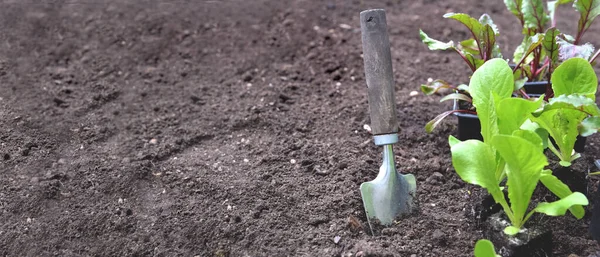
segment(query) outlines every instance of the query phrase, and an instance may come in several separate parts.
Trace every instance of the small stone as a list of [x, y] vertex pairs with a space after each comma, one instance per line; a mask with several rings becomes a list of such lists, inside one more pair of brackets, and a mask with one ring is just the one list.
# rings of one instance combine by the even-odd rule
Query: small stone
[[339, 27], [343, 29], [350, 30], [348, 29], [352, 29], [352, 27], [350, 25], [346, 24], [340, 24]]
[[426, 179], [426, 183], [427, 182], [434, 185], [437, 184], [441, 184], [444, 180], [444, 175], [438, 172], [434, 172], [431, 176]]
[[370, 134], [372, 130], [370, 126], [371, 125], [365, 124], [363, 125], [363, 129], [369, 132]]
[[248, 163], [250, 161], [247, 159], [243, 159], [243, 162]]
[[335, 236], [333, 241], [334, 241], [335, 244], [338, 244], [341, 239], [341, 237], [339, 236]]
[[297, 161], [295, 159], [291, 159], [290, 162], [292, 164], [296, 164]]
[[365, 255], [363, 251], [358, 251], [360, 252], [357, 252], [355, 256], [358, 257], [364, 257]]
[[158, 142], [159, 141], [155, 138], [151, 138], [153, 139], [149, 140], [149, 143], [153, 145], [157, 144]]
[[320, 165], [316, 165], [314, 168], [316, 174], [319, 175], [326, 175], [328, 174], [327, 170], [321, 170]]
[[419, 95], [419, 92], [417, 91], [412, 91], [408, 94], [412, 97]]
[[433, 232], [432, 237], [433, 241], [437, 244], [445, 244], [446, 242], [447, 237], [446, 236], [441, 230], [437, 229]]

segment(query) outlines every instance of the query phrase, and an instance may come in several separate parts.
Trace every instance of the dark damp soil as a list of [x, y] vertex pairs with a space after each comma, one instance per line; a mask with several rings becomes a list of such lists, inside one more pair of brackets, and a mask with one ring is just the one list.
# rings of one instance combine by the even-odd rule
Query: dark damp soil
[[[0, 6], [0, 218], [0, 256], [442, 256], [471, 256], [474, 243], [484, 235], [464, 212], [477, 188], [462, 183], [451, 167], [447, 136], [456, 133], [456, 119], [448, 118], [432, 135], [424, 132], [425, 123], [452, 105], [438, 102], [441, 96], [410, 95], [430, 77], [461, 83], [468, 81], [467, 66], [452, 53], [430, 52], [420, 42], [417, 29], [421, 28], [434, 38], [457, 41], [468, 38], [467, 30], [441, 17], [448, 11], [464, 12], [476, 16], [488, 11], [503, 32], [498, 39], [507, 56], [522, 40], [515, 20], [500, 1], [395, 1], [297, 0], [285, 1], [51, 1], [44, 4], [27, 1], [1, 1]], [[417, 176], [419, 212], [382, 231], [380, 236], [370, 237], [359, 191], [360, 183], [374, 179], [381, 163], [381, 149], [374, 145], [364, 125], [369, 123], [362, 59], [358, 12], [374, 7], [386, 8], [395, 73], [401, 142], [395, 148], [397, 170]], [[554, 256], [589, 256], [600, 249], [588, 233], [589, 218], [579, 221], [570, 216], [544, 219], [544, 224], [553, 229]], [[585, 158], [600, 159], [600, 139], [596, 135], [589, 138]], [[600, 45], [600, 25], [594, 23], [584, 40]], [[576, 21], [558, 23], [560, 30], [573, 34]], [[573, 18], [573, 12], [560, 12], [560, 17]]]

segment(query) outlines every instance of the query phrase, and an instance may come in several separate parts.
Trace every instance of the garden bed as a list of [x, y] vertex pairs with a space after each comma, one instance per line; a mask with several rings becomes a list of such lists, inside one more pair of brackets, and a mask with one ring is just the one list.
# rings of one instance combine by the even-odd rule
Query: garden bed
[[[484, 4], [480, 1], [368, 1], [212, 1], [165, 3], [160, 2], [75, 4], [60, 3], [34, 5], [14, 2], [0, 4], [0, 120], [0, 255], [13, 256], [118, 256], [133, 255], [150, 256], [472, 256], [472, 247], [484, 235], [464, 213], [481, 189], [463, 183], [452, 169], [447, 135], [456, 133], [456, 119], [447, 119], [430, 135], [422, 127], [442, 110], [450, 109], [450, 103], [439, 103], [440, 96], [411, 95], [427, 77], [443, 77], [457, 81], [469, 74], [467, 66], [450, 53], [432, 53], [420, 42], [417, 29], [421, 28], [444, 39], [465, 38], [467, 30], [451, 30], [441, 15], [452, 10], [478, 15], [488, 11], [502, 30], [515, 22], [501, 0]], [[375, 7], [386, 8], [395, 73], [401, 142], [395, 146], [397, 170], [416, 175], [420, 212], [383, 231], [381, 236], [370, 237], [358, 185], [375, 177], [381, 162], [381, 149], [374, 145], [364, 125], [369, 123], [358, 16], [359, 11]], [[569, 215], [562, 217], [543, 217], [553, 230], [554, 256], [589, 256], [600, 249], [588, 233], [589, 216], [579, 221]], [[584, 160], [600, 159], [600, 138], [596, 135], [588, 138]], [[505, 32], [498, 40], [504, 52], [511, 52], [522, 36]], [[599, 26], [592, 26], [584, 41], [600, 43]]]

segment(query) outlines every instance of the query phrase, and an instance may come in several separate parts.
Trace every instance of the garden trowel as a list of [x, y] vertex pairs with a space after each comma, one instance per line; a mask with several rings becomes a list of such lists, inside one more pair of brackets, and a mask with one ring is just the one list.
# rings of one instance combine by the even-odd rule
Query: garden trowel
[[363, 55], [368, 94], [371, 123], [371, 130], [374, 136], [375, 145], [383, 146], [383, 163], [376, 178], [372, 181], [362, 183], [360, 188], [364, 206], [372, 234], [374, 234], [374, 225], [391, 225], [398, 216], [410, 213], [413, 208], [413, 200], [416, 190], [416, 180], [412, 174], [401, 175], [396, 171], [392, 144], [398, 143], [398, 128], [394, 90], [394, 84], [390, 48], [387, 30], [385, 10], [379, 9], [360, 12], [360, 18], [362, 37]]

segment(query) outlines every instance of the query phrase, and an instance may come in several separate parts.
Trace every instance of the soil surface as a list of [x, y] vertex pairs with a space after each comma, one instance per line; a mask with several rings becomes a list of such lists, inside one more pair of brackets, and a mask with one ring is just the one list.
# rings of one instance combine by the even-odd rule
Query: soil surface
[[[522, 39], [516, 19], [506, 10], [502, 1], [459, 0], [373, 1], [345, 0], [121, 1], [26, 1], [6, 0], [0, 2], [0, 220], [0, 256], [442, 256], [471, 256], [474, 243], [484, 235], [469, 217], [467, 207], [480, 189], [461, 182], [451, 167], [447, 135], [456, 134], [456, 117], [448, 118], [432, 135], [424, 132], [425, 123], [452, 105], [438, 102], [441, 96], [410, 95], [431, 76], [462, 84], [468, 80], [468, 68], [453, 52], [431, 52], [421, 43], [418, 34], [419, 27], [436, 39], [458, 41], [468, 38], [468, 32], [457, 23], [441, 18], [448, 11], [464, 12], [477, 17], [486, 11], [494, 18], [502, 33], [498, 40], [507, 58]], [[359, 11], [372, 8], [386, 8], [395, 73], [401, 142], [395, 146], [397, 170], [417, 176], [420, 212], [370, 237], [358, 185], [375, 178], [381, 159], [382, 148], [376, 147], [364, 125], [370, 122], [361, 54]], [[600, 249], [588, 233], [589, 217], [579, 221], [569, 215], [562, 217], [538, 217], [553, 230], [554, 256], [590, 256]], [[574, 35], [576, 24], [575, 14], [568, 5], [558, 12], [560, 30]], [[584, 161], [600, 159], [600, 138], [596, 135], [589, 138]], [[595, 23], [583, 40], [600, 45], [600, 24]]]

